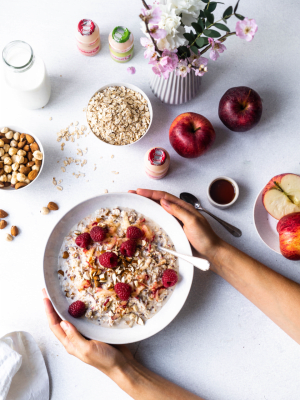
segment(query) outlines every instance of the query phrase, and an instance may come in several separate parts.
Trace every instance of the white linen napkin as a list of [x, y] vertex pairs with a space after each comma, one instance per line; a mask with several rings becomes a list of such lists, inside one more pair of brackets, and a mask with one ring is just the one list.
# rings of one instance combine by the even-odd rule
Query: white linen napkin
[[13, 332], [0, 339], [0, 400], [49, 400], [49, 378], [42, 354], [32, 336], [26, 332]]

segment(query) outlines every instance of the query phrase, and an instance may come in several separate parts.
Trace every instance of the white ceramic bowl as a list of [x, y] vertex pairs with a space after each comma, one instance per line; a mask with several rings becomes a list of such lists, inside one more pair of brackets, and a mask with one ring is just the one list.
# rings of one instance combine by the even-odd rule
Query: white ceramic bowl
[[253, 211], [254, 223], [258, 234], [262, 241], [271, 249], [276, 253], [281, 254], [280, 250], [279, 241], [279, 237], [278, 233], [276, 229], [278, 221], [269, 214], [266, 210], [263, 204], [262, 199], [262, 195], [264, 188], [263, 188], [258, 195], [255, 202]]
[[[238, 185], [233, 179], [226, 176], [219, 176], [209, 183], [207, 190], [207, 196], [210, 203], [215, 207], [225, 209], [223, 208], [227, 208], [233, 205], [236, 201], [239, 196], [239, 189]], [[212, 184], [216, 181], [221, 179], [229, 181], [233, 186], [235, 191], [235, 195], [233, 200], [230, 203], [226, 204], [221, 204], [217, 203], [211, 198], [210, 193], [210, 189]]]
[[[39, 146], [40, 150], [43, 154], [43, 160], [38, 174], [36, 178], [29, 184], [21, 188], [20, 188], [16, 190], [18, 191], [22, 190], [26, 190], [28, 187], [32, 187], [38, 179], [41, 174], [45, 161], [45, 153], [41, 142], [37, 137], [36, 135], [26, 128], [10, 124], [0, 126], [0, 131], [5, 127], [7, 127], [13, 131], [16, 132], [22, 133], [26, 133], [30, 135], [34, 138], [36, 142]], [[11, 191], [17, 191], [13, 188], [11, 187], [7, 187], [5, 188], [1, 188], [0, 190]]]
[[113, 145], [106, 142], [101, 139], [93, 132], [88, 120], [87, 118], [87, 123], [91, 131], [98, 140], [107, 145], [114, 147], [125, 147], [133, 145], [141, 140], [145, 137], [149, 130], [151, 126], [153, 118], [153, 111], [151, 103], [147, 95], [141, 89], [134, 85], [126, 83], [121, 82], [118, 83], [111, 83], [103, 86], [92, 95], [89, 101], [89, 102], [95, 94], [109, 87], [116, 86], [123, 86], [130, 89], [140, 93], [147, 101], [150, 114], [150, 123], [147, 130], [143, 136], [141, 138], [134, 142], [130, 144], [121, 146], [122, 145]]
[[85, 201], [72, 208], [68, 213], [64, 215], [54, 228], [50, 235], [45, 248], [44, 257], [44, 277], [47, 292], [56, 310], [62, 319], [68, 320], [75, 325], [80, 332], [85, 336], [89, 338], [113, 344], [121, 344], [139, 341], [147, 338], [157, 333], [167, 326], [176, 316], [183, 306], [189, 293], [191, 287], [193, 276], [193, 266], [183, 260], [179, 260], [179, 281], [169, 299], [159, 312], [146, 322], [144, 326], [135, 325], [133, 328], [123, 329], [102, 327], [92, 322], [84, 317], [78, 319], [72, 318], [68, 312], [68, 303], [60, 285], [57, 272], [58, 268], [58, 255], [64, 238], [75, 224], [88, 215], [100, 208], [127, 207], [142, 213], [160, 225], [166, 232], [173, 242], [177, 252], [192, 256], [191, 247], [180, 225], [176, 219], [169, 214], [159, 205], [155, 202], [135, 194], [127, 193], [112, 193], [98, 196]]

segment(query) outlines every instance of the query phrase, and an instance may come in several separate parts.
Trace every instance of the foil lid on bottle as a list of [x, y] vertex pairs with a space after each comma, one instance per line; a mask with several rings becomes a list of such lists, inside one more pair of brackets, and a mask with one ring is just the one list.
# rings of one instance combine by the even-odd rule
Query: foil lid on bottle
[[154, 148], [149, 152], [148, 159], [150, 161], [151, 165], [160, 166], [164, 164], [166, 160], [166, 154], [164, 150], [160, 148]]
[[90, 35], [94, 32], [95, 28], [95, 25], [93, 21], [89, 19], [82, 19], [78, 24], [78, 31], [79, 31], [81, 35], [85, 36], [89, 36]]
[[121, 26], [117, 26], [112, 32], [112, 38], [118, 43], [124, 43], [129, 40], [131, 32], [128, 29], [128, 28]]

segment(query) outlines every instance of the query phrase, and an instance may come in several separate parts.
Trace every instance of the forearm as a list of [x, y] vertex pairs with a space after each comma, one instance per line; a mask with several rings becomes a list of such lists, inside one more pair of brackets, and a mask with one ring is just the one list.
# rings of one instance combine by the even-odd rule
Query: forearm
[[111, 377], [115, 381], [118, 386], [135, 400], [151, 400], [155, 399], [166, 400], [203, 400], [203, 399], [193, 394], [150, 371], [134, 360], [132, 360], [123, 367], [116, 370]]
[[211, 269], [222, 277], [254, 304], [289, 335], [300, 344], [300, 285], [286, 278], [240, 251], [226, 243], [222, 243], [215, 256], [212, 261]]

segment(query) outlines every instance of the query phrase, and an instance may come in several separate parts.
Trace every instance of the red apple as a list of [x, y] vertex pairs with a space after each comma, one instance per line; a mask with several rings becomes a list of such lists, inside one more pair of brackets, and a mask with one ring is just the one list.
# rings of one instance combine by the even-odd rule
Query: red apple
[[280, 219], [277, 225], [277, 230], [279, 234], [280, 250], [283, 256], [290, 260], [300, 260], [300, 212], [289, 214]]
[[206, 152], [212, 145], [215, 139], [215, 131], [210, 121], [203, 116], [199, 114], [191, 112], [189, 112], [178, 115], [172, 123], [169, 132], [169, 139], [172, 146], [179, 155], [186, 158], [195, 158], [200, 156]]
[[300, 212], [300, 176], [295, 174], [287, 173], [273, 177], [265, 187], [263, 191], [262, 198], [263, 203], [268, 213], [276, 219], [280, 219], [286, 215], [296, 212]]
[[229, 89], [222, 97], [219, 104], [219, 117], [225, 126], [229, 129], [236, 132], [245, 132], [257, 125], [261, 118], [262, 112], [262, 102], [260, 97], [256, 91], [248, 87], [241, 86]]

